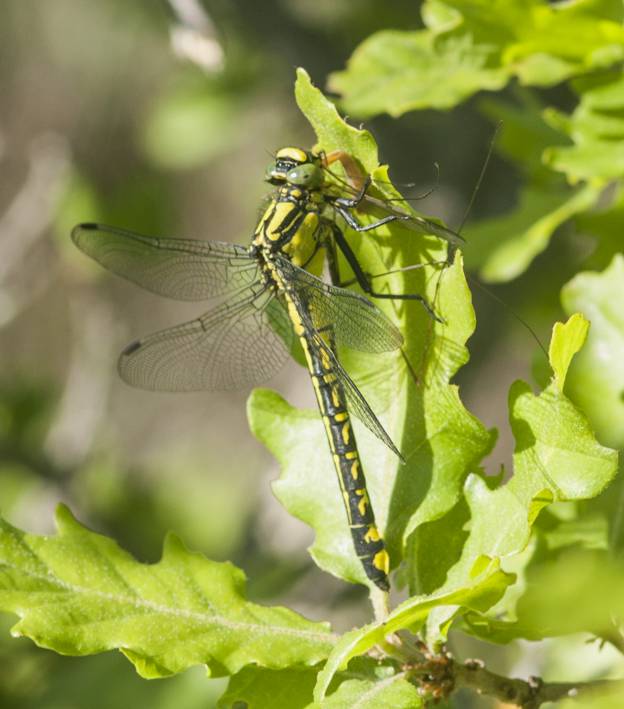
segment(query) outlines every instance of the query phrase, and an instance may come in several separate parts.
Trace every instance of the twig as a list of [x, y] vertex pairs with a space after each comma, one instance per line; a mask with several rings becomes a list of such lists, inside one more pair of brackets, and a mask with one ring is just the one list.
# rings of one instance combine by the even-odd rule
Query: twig
[[373, 608], [375, 620], [379, 622], [383, 621], [387, 617], [389, 612], [388, 599], [388, 594], [385, 592], [375, 587], [370, 589], [370, 600]]
[[590, 682], [544, 682], [539, 678], [532, 677], [528, 681], [502, 676], [487, 670], [481, 662], [468, 660], [465, 664], [454, 662], [450, 671], [454, 679], [453, 690], [463, 687], [470, 688], [478, 693], [493, 696], [505, 702], [514, 704], [525, 709], [536, 709], [545, 703], [578, 696], [582, 692], [599, 687], [624, 686], [624, 681], [608, 680], [602, 680]]
[[401, 664], [402, 671], [406, 672], [425, 700], [436, 701], [447, 698], [457, 690], [463, 688], [471, 689], [480, 695], [488, 695], [496, 698], [507, 705], [512, 704], [525, 709], [538, 709], [542, 704], [568, 698], [576, 697], [585, 692], [599, 688], [614, 688], [624, 690], [624, 680], [599, 680], [587, 682], [544, 682], [540, 677], [531, 677], [527, 680], [507, 677], [488, 670], [480, 660], [468, 660], [463, 663], [454, 659], [452, 655], [443, 649], [437, 653], [432, 653], [422, 641], [414, 643], [404, 636], [400, 636], [401, 645], [405, 654], [409, 659]]

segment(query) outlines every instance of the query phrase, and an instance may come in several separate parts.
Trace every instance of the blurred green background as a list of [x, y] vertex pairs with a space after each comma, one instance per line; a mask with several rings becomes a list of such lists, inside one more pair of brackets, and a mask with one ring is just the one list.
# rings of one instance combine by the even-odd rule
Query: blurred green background
[[[97, 220], [147, 233], [248, 242], [266, 186], [261, 179], [271, 152], [285, 144], [311, 145], [314, 137], [293, 103], [294, 68], [302, 65], [322, 88], [329, 72], [340, 69], [359, 42], [380, 28], [420, 28], [419, 2], [404, 0], [267, 0], [163, 1], [3, 0], [0, 7], [0, 509], [10, 523], [37, 533], [51, 533], [54, 505], [64, 500], [83, 523], [114, 538], [144, 562], [158, 560], [164, 532], [173, 528], [189, 545], [214, 559], [230, 559], [247, 571], [252, 599], [286, 603], [313, 619], [331, 618], [339, 631], [368, 618], [366, 594], [329, 579], [312, 565], [305, 550], [312, 538], [307, 528], [286, 514], [270, 494], [270, 481], [278, 475], [275, 463], [249, 433], [245, 416], [246, 392], [181, 395], [154, 394], [130, 389], [115, 376], [116, 355], [131, 339], [198, 314], [198, 308], [157, 298], [103, 272], [72, 247], [68, 231], [76, 222]], [[479, 328], [470, 343], [472, 360], [458, 377], [464, 402], [489, 425], [501, 428], [500, 443], [486, 465], [492, 473], [511, 458], [511, 438], [506, 428], [507, 386], [517, 377], [528, 379], [537, 345], [510, 312], [521, 315], [544, 338], [559, 313], [559, 291], [583, 259], [583, 243], [557, 238], [523, 277], [494, 291], [510, 308], [475, 290]], [[63, 658], [8, 636], [12, 618], [3, 617], [0, 638], [0, 708], [211, 707], [223, 689], [221, 680], [205, 681], [201, 668], [167, 681], [143, 682], [119, 654], [77, 659]], [[383, 117], [367, 122], [397, 183], [414, 183], [413, 195], [435, 184], [435, 161], [440, 165], [439, 187], [419, 208], [457, 227], [469, 201], [495, 129], [474, 100], [449, 113], [423, 111], [395, 119]], [[501, 214], [515, 202], [520, 178], [512, 166], [494, 154], [471, 213], [471, 219]], [[481, 655], [493, 670], [538, 674], [564, 651], [476, 648], [474, 643], [459, 651]], [[271, 384], [295, 404], [313, 404], [307, 376], [293, 363]], [[548, 92], [549, 104], [568, 110], [573, 98], [563, 89]]]

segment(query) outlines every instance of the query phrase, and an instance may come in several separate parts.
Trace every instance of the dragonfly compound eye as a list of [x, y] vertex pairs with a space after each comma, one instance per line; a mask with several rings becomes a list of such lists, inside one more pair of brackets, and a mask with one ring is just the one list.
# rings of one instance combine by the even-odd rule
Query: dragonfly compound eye
[[273, 184], [279, 184], [285, 182], [286, 178], [286, 173], [281, 167], [278, 162], [273, 162], [268, 165], [266, 169], [264, 178], [266, 182]]
[[322, 170], [317, 164], [311, 163], [307, 163], [295, 167], [287, 172], [286, 179], [290, 184], [310, 189], [320, 187], [322, 183]]
[[288, 181], [288, 174], [292, 169], [297, 167], [298, 163], [290, 159], [279, 158], [279, 154], [277, 160], [269, 164], [265, 173], [265, 181], [266, 181], [272, 184], [281, 184]]

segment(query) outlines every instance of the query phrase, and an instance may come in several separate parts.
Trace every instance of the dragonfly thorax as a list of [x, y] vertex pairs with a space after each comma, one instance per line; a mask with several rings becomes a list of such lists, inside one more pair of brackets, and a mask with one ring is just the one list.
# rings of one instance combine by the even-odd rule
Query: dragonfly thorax
[[253, 245], [266, 254], [278, 253], [288, 258], [293, 264], [317, 274], [321, 273], [323, 256], [319, 251], [324, 231], [324, 222], [322, 214], [325, 205], [322, 199], [315, 199], [318, 193], [309, 191], [296, 186], [287, 184], [279, 189], [269, 203], [256, 228]]

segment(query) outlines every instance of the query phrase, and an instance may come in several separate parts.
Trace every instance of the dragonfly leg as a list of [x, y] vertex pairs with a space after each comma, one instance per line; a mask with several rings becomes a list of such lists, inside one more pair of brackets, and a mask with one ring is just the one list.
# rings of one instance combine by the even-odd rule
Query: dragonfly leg
[[[341, 278], [338, 259], [336, 249], [336, 240], [328, 237], [330, 233], [326, 233], [326, 237], [323, 241], [323, 245], [326, 251], [326, 256], [330, 279], [332, 284], [335, 286], [343, 288], [353, 284], [355, 280], [351, 280], [347, 282], [343, 282]], [[332, 224], [331, 232], [336, 225]]]
[[355, 280], [366, 294], [373, 298], [384, 299], [414, 301], [420, 302], [431, 317], [437, 322], [444, 323], [443, 319], [438, 316], [425, 298], [419, 294], [407, 293], [401, 294], [385, 293], [381, 293], [374, 290], [370, 281], [370, 277], [362, 269], [353, 251], [338, 226], [333, 224], [332, 229], [335, 242], [342, 252], [354, 273]]
[[[336, 239], [326, 239], [325, 243], [327, 263], [331, 282], [333, 285], [342, 288], [347, 288], [359, 282], [356, 277], [346, 280], [342, 280], [340, 273], [339, 264], [336, 249]], [[368, 281], [376, 277], [365, 272], [365, 276]]]
[[[339, 264], [336, 249], [336, 239], [326, 238], [323, 243], [326, 253], [328, 267], [331, 283], [335, 286], [342, 288], [347, 288], [357, 283], [357, 278], [351, 278], [347, 280], [342, 280], [340, 273]], [[374, 275], [364, 272], [366, 278], [369, 282], [374, 278], [383, 276], [387, 274]]]
[[339, 197], [332, 200], [334, 206], [337, 212], [342, 216], [352, 229], [359, 232], [365, 232], [379, 227], [390, 222], [410, 220], [412, 216], [395, 214], [389, 215], [372, 223], [365, 225], [360, 224], [355, 217], [348, 210], [357, 208], [364, 198], [372, 182], [372, 178], [369, 173], [364, 179], [360, 188], [355, 196], [351, 198]]
[[337, 198], [334, 203], [348, 209], [357, 208], [363, 200], [366, 193], [372, 182], [371, 176], [367, 175], [364, 180], [361, 187], [356, 195], [352, 198], [340, 197]]
[[412, 219], [409, 215], [398, 215], [396, 214], [388, 215], [374, 222], [364, 225], [360, 224], [357, 220], [348, 210], [348, 206], [338, 201], [334, 203], [335, 210], [344, 218], [347, 223], [354, 231], [361, 232], [366, 232], [377, 228], [391, 222], [398, 221], [404, 221]]
[[318, 252], [322, 245], [321, 243], [317, 242], [312, 253], [308, 258], [301, 266], [301, 268], [306, 269], [313, 260]]

